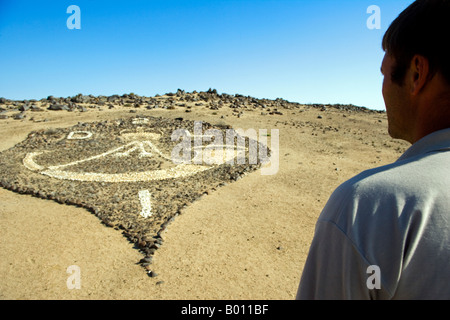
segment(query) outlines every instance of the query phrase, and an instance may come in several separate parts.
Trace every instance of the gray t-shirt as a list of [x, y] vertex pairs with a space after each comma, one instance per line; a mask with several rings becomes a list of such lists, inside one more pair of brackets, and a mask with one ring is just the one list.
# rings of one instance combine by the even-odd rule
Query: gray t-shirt
[[410, 147], [396, 163], [366, 171], [344, 183], [333, 193], [318, 220], [314, 237], [304, 269], [296, 299], [450, 299], [450, 129], [446, 129], [428, 135]]

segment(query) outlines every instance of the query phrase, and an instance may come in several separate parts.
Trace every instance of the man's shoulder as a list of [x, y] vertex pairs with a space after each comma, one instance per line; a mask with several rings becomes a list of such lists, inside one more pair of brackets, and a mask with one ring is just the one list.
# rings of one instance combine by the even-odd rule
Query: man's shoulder
[[335, 197], [342, 199], [350, 197], [354, 198], [362, 195], [373, 196], [380, 194], [380, 192], [384, 191], [391, 186], [398, 186], [399, 184], [403, 184], [403, 180], [406, 178], [404, 169], [406, 164], [393, 163], [388, 165], [366, 170], [362, 172], [343, 183], [336, 189], [332, 195], [332, 198]]
[[450, 184], [450, 166], [448, 166], [450, 159], [450, 152], [437, 152], [432, 154], [423, 154], [403, 160], [400, 160], [390, 164], [364, 171], [343, 183], [337, 190], [342, 193], [351, 193], [355, 195], [367, 193], [374, 196], [385, 193], [397, 193], [402, 191], [419, 192], [419, 193], [425, 189], [432, 188], [437, 185], [439, 181]]
[[344, 212], [351, 210], [356, 210], [356, 207], [371, 208], [382, 206], [384, 207], [389, 204], [393, 207], [400, 202], [410, 199], [420, 200], [421, 198], [426, 199], [440, 193], [445, 193], [444, 197], [448, 197], [447, 191], [450, 186], [450, 166], [448, 166], [450, 159], [450, 152], [420, 155], [379, 167], [364, 171], [343, 183], [332, 194], [324, 210], [324, 216], [329, 218], [332, 216], [336, 219]]

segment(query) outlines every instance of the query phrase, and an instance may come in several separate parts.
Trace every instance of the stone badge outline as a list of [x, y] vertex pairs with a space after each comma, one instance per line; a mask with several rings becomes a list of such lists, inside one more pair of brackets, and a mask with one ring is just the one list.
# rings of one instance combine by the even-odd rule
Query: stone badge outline
[[[170, 222], [187, 206], [202, 196], [259, 168], [262, 164], [231, 164], [224, 163], [219, 165], [179, 164], [170, 163], [170, 151], [176, 142], [170, 142], [170, 134], [177, 129], [184, 128], [193, 133], [193, 121], [147, 117], [85, 123], [80, 123], [69, 128], [41, 130], [30, 133], [25, 140], [13, 147], [0, 153], [0, 164], [4, 170], [0, 179], [0, 186], [10, 190], [85, 208], [93, 213], [107, 226], [120, 230], [145, 256], [140, 262], [144, 267], [148, 266], [155, 251], [163, 242], [162, 233]], [[208, 123], [203, 123], [203, 131], [213, 128], [223, 130]], [[149, 169], [141, 168], [145, 163], [155, 167]], [[95, 164], [104, 166], [105, 170], [96, 170]], [[85, 170], [81, 167], [91, 164], [91, 170]], [[123, 161], [130, 162], [120, 168]], [[136, 164], [136, 168], [129, 168]]]

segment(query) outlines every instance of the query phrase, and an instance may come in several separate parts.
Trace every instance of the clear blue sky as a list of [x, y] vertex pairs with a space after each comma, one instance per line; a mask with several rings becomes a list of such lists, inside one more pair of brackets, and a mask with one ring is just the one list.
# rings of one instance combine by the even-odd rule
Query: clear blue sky
[[[0, 97], [12, 99], [41, 99], [50, 95], [66, 97], [78, 94], [106, 95], [132, 93], [148, 96], [173, 92], [178, 89], [204, 91], [214, 87], [220, 93], [249, 95], [258, 98], [281, 98], [300, 103], [333, 103], [352, 104], [380, 110], [385, 110], [381, 92], [382, 77], [379, 69], [384, 54], [381, 48], [382, 37], [389, 25], [413, 0], [230, 0], [186, 1], [164, 0], [130, 0], [126, 1], [96, 0], [46, 0], [40, 1], [0, 0]], [[71, 15], [65, 12], [70, 5], [77, 5], [81, 10], [81, 29], [68, 30], [66, 22]], [[368, 29], [365, 23], [370, 16], [366, 9], [371, 5], [377, 5], [381, 10], [381, 29]]]

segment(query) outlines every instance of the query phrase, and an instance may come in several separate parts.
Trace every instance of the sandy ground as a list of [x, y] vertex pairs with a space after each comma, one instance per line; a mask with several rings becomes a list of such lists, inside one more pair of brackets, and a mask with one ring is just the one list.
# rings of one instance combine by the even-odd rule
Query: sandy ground
[[[252, 299], [277, 300], [294, 299], [317, 219], [330, 194], [338, 185], [363, 170], [395, 161], [408, 145], [390, 138], [387, 133], [386, 114], [339, 111], [331, 108], [326, 111], [304, 107], [297, 110], [283, 110], [283, 115], [261, 115], [261, 111], [245, 112], [241, 118], [233, 115], [226, 107], [217, 112], [200, 107], [187, 114], [182, 107], [175, 110], [140, 110], [136, 115], [122, 108], [100, 111], [79, 112], [47, 111], [30, 115], [24, 120], [0, 120], [0, 150], [8, 149], [24, 139], [31, 130], [54, 127], [68, 127], [80, 122], [150, 115], [206, 121], [212, 123], [227, 123], [236, 128], [279, 129], [279, 171], [276, 175], [264, 176], [257, 171], [236, 182], [225, 186], [191, 205], [172, 223], [164, 234], [164, 243], [154, 256], [153, 269], [159, 276], [150, 278], [142, 267], [136, 264], [143, 256], [118, 230], [104, 226], [97, 217], [85, 210], [0, 189], [0, 299]], [[80, 268], [81, 289], [69, 289], [67, 268], [73, 264]]]

